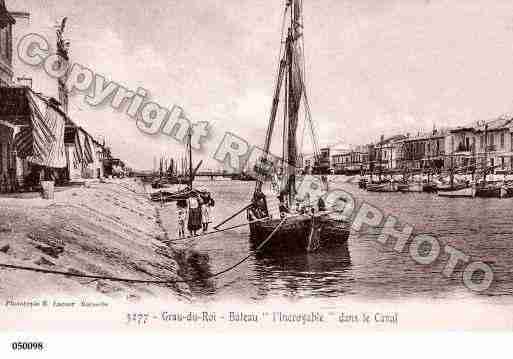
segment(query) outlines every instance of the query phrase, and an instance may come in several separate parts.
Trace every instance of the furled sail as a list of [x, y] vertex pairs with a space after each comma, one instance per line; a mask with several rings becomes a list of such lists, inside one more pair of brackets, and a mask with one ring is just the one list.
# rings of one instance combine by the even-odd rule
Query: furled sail
[[[297, 166], [297, 138], [296, 138], [301, 100], [303, 95], [303, 78], [302, 67], [303, 60], [301, 44], [300, 40], [301, 36], [302, 20], [302, 0], [294, 0], [292, 4], [292, 25], [287, 43], [288, 45], [288, 55], [289, 67], [288, 82], [289, 86], [288, 97], [288, 123], [287, 146], [287, 160], [290, 169], [295, 169]], [[295, 173], [289, 173], [289, 195], [293, 197], [295, 190]]]

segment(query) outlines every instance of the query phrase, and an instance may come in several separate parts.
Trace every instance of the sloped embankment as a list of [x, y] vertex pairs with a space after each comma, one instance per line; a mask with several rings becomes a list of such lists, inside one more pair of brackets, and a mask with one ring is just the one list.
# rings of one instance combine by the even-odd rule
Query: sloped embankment
[[[163, 244], [160, 240], [166, 237], [161, 227], [156, 207], [148, 200], [142, 185], [132, 179], [92, 185], [56, 193], [53, 201], [38, 199], [0, 199], [0, 263], [69, 272], [147, 280], [181, 280], [184, 274], [179, 262], [183, 254]], [[42, 295], [103, 295], [113, 298], [135, 300], [145, 297], [157, 297], [161, 299], [190, 299], [189, 285], [181, 283], [173, 284], [138, 284], [77, 278], [0, 268], [0, 298], [5, 299], [33, 298]]]

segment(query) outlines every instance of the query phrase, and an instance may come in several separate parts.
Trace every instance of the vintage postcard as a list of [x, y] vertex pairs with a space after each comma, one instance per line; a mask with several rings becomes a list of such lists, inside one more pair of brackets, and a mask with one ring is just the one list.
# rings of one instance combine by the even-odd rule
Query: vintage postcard
[[[0, 331], [139, 333], [155, 331], [177, 333], [200, 331], [302, 333], [431, 330], [497, 330], [510, 333], [513, 328], [513, 100], [513, 3], [505, 1], [385, 0], [183, 0], [119, 1], [0, 0]], [[12, 351], [44, 350], [44, 342], [20, 340], [10, 343]]]

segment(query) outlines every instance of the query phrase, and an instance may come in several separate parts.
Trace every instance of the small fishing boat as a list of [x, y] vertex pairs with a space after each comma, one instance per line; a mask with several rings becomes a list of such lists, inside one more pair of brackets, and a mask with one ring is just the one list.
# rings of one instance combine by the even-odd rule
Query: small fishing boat
[[[169, 179], [165, 178], [155, 181], [152, 185], [153, 188], [159, 188], [160, 190], [155, 192], [150, 195], [150, 199], [155, 202], [173, 202], [187, 199], [193, 197], [210, 197], [210, 193], [204, 190], [194, 189], [193, 186], [195, 175], [202, 163], [201, 160], [194, 170], [192, 166], [192, 149], [191, 142], [192, 132], [188, 131], [188, 138], [187, 147], [189, 155], [189, 176], [176, 176], [175, 178], [177, 183], [170, 183]], [[174, 191], [164, 190], [168, 184], [186, 184], [187, 188]]]
[[513, 197], [513, 184], [509, 183], [501, 182], [483, 182], [485, 183], [480, 183], [475, 186], [475, 197], [488, 198], [509, 198]]
[[397, 192], [398, 190], [398, 183], [394, 182], [384, 182], [382, 183], [371, 183], [367, 184], [366, 190], [370, 192]]
[[456, 182], [452, 183], [441, 183], [436, 185], [437, 190], [438, 192], [457, 191], [463, 189], [468, 188], [469, 184], [462, 182]]
[[406, 193], [407, 192], [423, 192], [423, 186], [422, 182], [412, 181], [408, 182], [397, 183], [397, 191], [400, 192]]
[[190, 189], [189, 187], [184, 189], [176, 191], [172, 191], [172, 192], [164, 190], [158, 191], [151, 194], [151, 200], [157, 202], [173, 202], [181, 200], [186, 200], [192, 197], [205, 197], [209, 195], [208, 191], [194, 189]]

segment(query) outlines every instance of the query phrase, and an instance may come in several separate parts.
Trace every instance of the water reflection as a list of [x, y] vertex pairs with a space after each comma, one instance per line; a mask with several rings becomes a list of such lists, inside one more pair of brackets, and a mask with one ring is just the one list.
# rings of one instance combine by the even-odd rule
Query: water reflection
[[283, 254], [283, 255], [260, 253], [256, 254], [251, 281], [258, 289], [258, 298], [264, 298], [270, 295], [279, 294], [289, 297], [320, 296], [340, 296], [348, 290], [348, 282], [352, 280], [349, 271], [351, 263], [347, 242], [334, 248], [322, 249], [316, 252], [291, 255]]
[[[336, 186], [353, 194], [358, 202], [365, 201], [398, 218], [398, 228], [407, 223], [413, 226], [416, 233], [427, 233], [437, 236], [443, 245], [450, 245], [465, 253], [474, 261], [484, 261], [493, 267], [496, 282], [483, 294], [471, 292], [464, 286], [462, 279], [463, 265], [459, 265], [449, 279], [441, 274], [448, 259], [446, 254], [430, 266], [423, 266], [412, 261], [407, 250], [398, 254], [393, 248], [394, 240], [390, 240], [391, 245], [385, 246], [376, 240], [380, 229], [368, 228], [359, 233], [353, 233], [347, 244], [310, 254], [256, 255], [235, 269], [219, 277], [194, 284], [193, 289], [199, 298], [257, 300], [273, 297], [306, 298], [341, 297], [352, 295], [373, 299], [418, 297], [439, 299], [465, 295], [481, 297], [513, 295], [512, 269], [513, 265], [513, 199], [497, 200], [467, 199], [457, 200], [441, 198], [431, 194], [386, 194], [366, 192], [345, 183]], [[207, 257], [191, 264], [198, 275], [216, 273], [233, 265], [252, 252], [248, 227], [241, 228], [202, 238], [194, 248]], [[244, 204], [249, 202], [252, 191], [251, 183], [229, 181], [224, 183], [209, 182], [207, 186], [213, 192], [216, 199], [216, 206], [213, 214], [218, 222], [239, 210]], [[239, 218], [240, 223], [245, 222], [245, 218]]]

